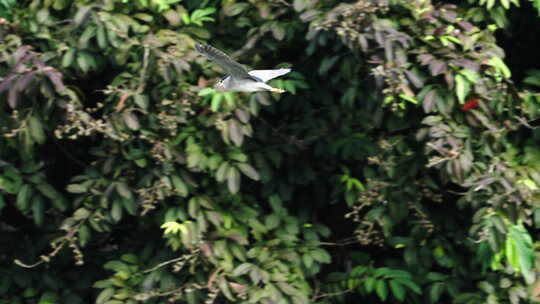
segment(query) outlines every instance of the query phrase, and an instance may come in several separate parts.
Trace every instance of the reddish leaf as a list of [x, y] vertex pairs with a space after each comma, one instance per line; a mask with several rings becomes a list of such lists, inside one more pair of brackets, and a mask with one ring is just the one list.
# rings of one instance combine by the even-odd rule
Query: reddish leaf
[[478, 98], [470, 98], [461, 106], [461, 110], [467, 111], [476, 108], [478, 105]]

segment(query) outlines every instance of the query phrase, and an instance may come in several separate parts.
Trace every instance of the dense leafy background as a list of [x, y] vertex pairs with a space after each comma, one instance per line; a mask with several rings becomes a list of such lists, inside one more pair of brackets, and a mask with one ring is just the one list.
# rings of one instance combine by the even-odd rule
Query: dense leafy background
[[[540, 221], [540, 152], [539, 145], [540, 63], [535, 39], [540, 35], [540, 1], [532, 0], [405, 1], [229, 0], [44, 0], [24, 1], [0, 0], [0, 213], [0, 303], [349, 303], [355, 302], [460, 303], [527, 303], [540, 300], [539, 265], [537, 258]], [[289, 91], [285, 94], [219, 93], [210, 88], [222, 72], [193, 49], [197, 41], [209, 42], [252, 68], [293, 67], [293, 72], [271, 83]]]

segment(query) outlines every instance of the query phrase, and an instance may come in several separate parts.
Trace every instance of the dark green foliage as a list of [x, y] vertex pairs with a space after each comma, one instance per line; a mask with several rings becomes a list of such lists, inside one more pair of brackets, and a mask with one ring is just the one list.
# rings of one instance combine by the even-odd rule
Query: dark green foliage
[[[540, 218], [540, 159], [538, 123], [540, 67], [536, 61], [525, 67], [508, 45], [520, 14], [534, 15], [520, 26], [538, 23], [539, 1], [473, 0], [453, 5], [443, 1], [360, 0], [356, 2], [331, 1], [137, 0], [129, 1], [41, 0], [0, 2], [0, 125], [3, 135], [0, 139], [0, 303], [350, 303], [354, 302], [457, 303], [522, 303], [540, 299], [537, 253]], [[270, 83], [289, 92], [282, 94], [217, 92], [210, 88], [221, 75], [221, 70], [196, 52], [194, 44], [207, 41], [254, 69], [292, 67], [293, 72]]]

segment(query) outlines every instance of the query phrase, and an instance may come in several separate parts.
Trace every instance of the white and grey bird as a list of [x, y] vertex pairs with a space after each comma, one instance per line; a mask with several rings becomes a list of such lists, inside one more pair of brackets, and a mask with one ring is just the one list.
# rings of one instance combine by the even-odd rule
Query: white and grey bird
[[286, 91], [281, 89], [272, 87], [266, 83], [267, 81], [290, 72], [291, 69], [257, 70], [248, 71], [239, 63], [235, 61], [223, 52], [207, 44], [198, 44], [195, 45], [196, 50], [207, 57], [212, 61], [219, 65], [228, 75], [215, 84], [214, 88], [219, 91], [241, 91], [246, 92], [269, 91], [275, 93], [282, 93]]

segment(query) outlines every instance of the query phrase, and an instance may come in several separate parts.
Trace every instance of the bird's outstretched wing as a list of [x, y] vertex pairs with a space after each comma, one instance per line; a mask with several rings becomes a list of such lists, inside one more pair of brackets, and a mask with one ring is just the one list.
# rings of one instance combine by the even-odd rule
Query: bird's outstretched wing
[[223, 52], [209, 45], [197, 43], [195, 47], [198, 52], [204, 55], [217, 64], [228, 74], [234, 78], [241, 79], [254, 79], [241, 64], [233, 60], [227, 55]]
[[258, 78], [262, 80], [261, 81], [265, 82], [272, 79], [285, 74], [289, 73], [292, 69], [276, 69], [272, 70], [253, 70], [249, 72], [250, 75]]

